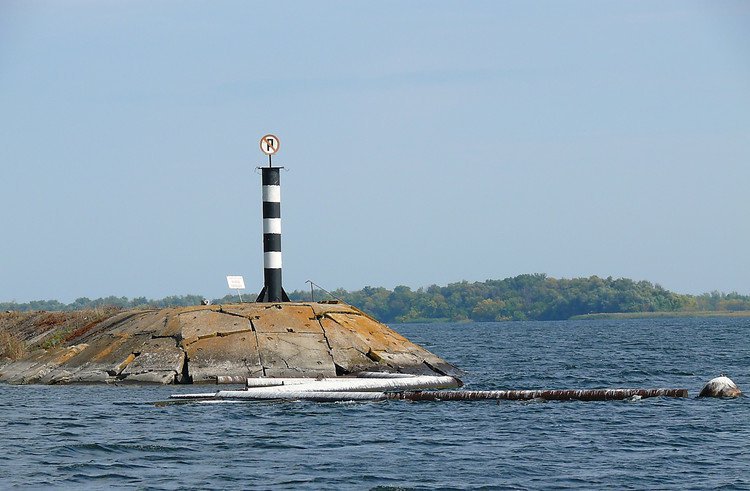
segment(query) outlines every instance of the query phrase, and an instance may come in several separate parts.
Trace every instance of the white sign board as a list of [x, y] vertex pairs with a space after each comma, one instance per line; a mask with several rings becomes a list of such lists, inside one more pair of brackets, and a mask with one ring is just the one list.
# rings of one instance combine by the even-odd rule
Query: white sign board
[[276, 153], [279, 149], [280, 144], [279, 140], [276, 136], [271, 134], [267, 134], [261, 138], [260, 143], [260, 147], [263, 153], [267, 155], [272, 155]]
[[245, 285], [243, 276], [226, 276], [227, 281], [229, 289], [237, 290], [245, 289]]

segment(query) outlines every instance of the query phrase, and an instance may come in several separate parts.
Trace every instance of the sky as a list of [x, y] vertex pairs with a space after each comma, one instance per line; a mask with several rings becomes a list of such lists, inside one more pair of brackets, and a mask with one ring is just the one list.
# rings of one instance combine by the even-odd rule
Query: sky
[[406, 285], [413, 288], [542, 272], [558, 278], [598, 275], [648, 280], [680, 293], [750, 291], [750, 3], [739, 1], [528, 2], [524, 1], [297, 2], [205, 1], [2, 1], [0, 9], [0, 301], [115, 296], [158, 298], [191, 293], [213, 298], [228, 294], [225, 275], [244, 275], [249, 294], [262, 288], [262, 243], [260, 166], [267, 162], [257, 143], [263, 134], [276, 133], [282, 144], [273, 164], [281, 165], [284, 289], [305, 289], [308, 278], [327, 289]]

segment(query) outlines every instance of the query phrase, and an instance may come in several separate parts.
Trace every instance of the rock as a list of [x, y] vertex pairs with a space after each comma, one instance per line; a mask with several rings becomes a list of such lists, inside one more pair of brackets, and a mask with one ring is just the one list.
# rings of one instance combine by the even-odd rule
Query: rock
[[294, 305], [274, 304], [256, 312], [252, 320], [253, 327], [259, 334], [278, 333], [311, 333], [322, 334], [322, 328], [314, 313], [313, 309], [308, 306], [300, 305]]
[[157, 338], [148, 340], [143, 346], [141, 353], [136, 356], [121, 373], [123, 380], [127, 382], [166, 383], [178, 383], [182, 380], [185, 357], [184, 351], [177, 347], [174, 338]]
[[36, 372], [35, 368], [40, 369], [45, 365], [32, 358], [13, 362], [3, 366], [0, 375], [0, 381], [13, 384], [18, 384], [33, 383], [33, 376]]
[[273, 335], [259, 333], [258, 340], [261, 356], [261, 362], [264, 368], [265, 375], [269, 377], [315, 377], [319, 376], [330, 377], [336, 376], [336, 371], [331, 354], [323, 334], [307, 333], [277, 333]]
[[120, 312], [96, 324], [74, 324], [67, 332], [43, 323], [31, 325], [24, 340], [30, 346], [54, 338], [63, 339], [60, 344], [47, 350], [33, 349], [25, 358], [0, 364], [0, 381], [19, 384], [30, 383], [215, 383], [219, 380], [241, 380], [253, 377], [331, 377], [354, 374], [364, 371], [377, 371], [457, 376], [461, 371], [353, 307], [342, 303], [249, 303], [226, 305], [210, 305], [154, 310], [135, 310]]
[[152, 370], [131, 374], [118, 382], [128, 384], [132, 383], [141, 384], [160, 384], [165, 385], [179, 383], [178, 379], [178, 375], [175, 371], [167, 370]]
[[706, 384], [701, 391], [698, 397], [710, 397], [721, 398], [725, 397], [729, 398], [738, 397], [742, 395], [741, 391], [731, 379], [723, 375], [713, 379], [706, 383]]
[[356, 373], [361, 371], [376, 370], [379, 365], [375, 358], [372, 355], [372, 351], [370, 347], [362, 337], [358, 336], [356, 332], [348, 329], [342, 329], [341, 326], [332, 319], [325, 317], [319, 320], [331, 348], [332, 357], [335, 364], [343, 374]]
[[260, 359], [256, 335], [251, 331], [221, 336], [217, 336], [201, 339], [184, 347], [188, 360], [188, 371], [193, 383], [217, 383], [218, 377], [223, 376], [239, 377], [243, 382], [246, 378], [263, 376], [263, 369]]
[[252, 332], [252, 326], [249, 319], [240, 316], [230, 315], [210, 310], [203, 310], [178, 314], [183, 344], [188, 344], [202, 338], [212, 337], [218, 335], [226, 335], [234, 333], [248, 332]]

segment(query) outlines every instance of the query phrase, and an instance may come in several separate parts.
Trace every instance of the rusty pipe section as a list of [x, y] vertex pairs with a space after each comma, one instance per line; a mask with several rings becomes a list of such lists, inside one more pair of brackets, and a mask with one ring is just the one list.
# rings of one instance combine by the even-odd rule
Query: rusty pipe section
[[317, 402], [362, 401], [404, 400], [415, 401], [465, 401], [498, 400], [595, 401], [623, 400], [637, 396], [642, 398], [657, 397], [670, 397], [677, 398], [688, 397], [687, 389], [624, 389], [562, 390], [455, 391], [412, 391], [384, 392], [359, 390], [343, 391], [319, 390], [320, 386], [312, 390], [301, 385], [289, 385], [291, 386], [259, 387], [242, 391], [222, 391], [212, 394], [184, 394], [172, 395], [169, 399], [198, 402], [228, 400], [242, 400], [246, 401], [265, 400], [303, 400]]
[[585, 401], [597, 401], [622, 400], [634, 397], [646, 398], [655, 397], [666, 397], [679, 398], [688, 397], [688, 389], [658, 388], [660, 389], [590, 389], [568, 390], [505, 390], [483, 391], [410, 391], [387, 393], [387, 398], [395, 400], [430, 401], [465, 401], [488, 400], [529, 400], [566, 401], [570, 400]]

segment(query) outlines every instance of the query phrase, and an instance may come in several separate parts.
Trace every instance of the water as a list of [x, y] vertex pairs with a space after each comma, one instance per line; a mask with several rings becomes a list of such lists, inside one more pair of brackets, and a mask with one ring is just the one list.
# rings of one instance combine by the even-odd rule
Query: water
[[472, 489], [481, 488], [750, 489], [750, 397], [733, 400], [694, 400], [704, 382], [724, 371], [750, 393], [750, 319], [663, 319], [649, 320], [412, 325], [396, 326], [403, 334], [466, 370], [467, 387], [472, 389], [638, 387], [687, 387], [691, 399], [648, 399], [624, 402], [522, 402], [502, 401], [419, 403], [397, 401], [341, 404], [252, 402], [178, 405], [159, 407], [149, 404], [177, 392], [195, 392], [197, 387], [61, 387], [0, 385], [0, 488], [23, 487], [37, 488], [240, 489], [297, 488], [320, 489]]

